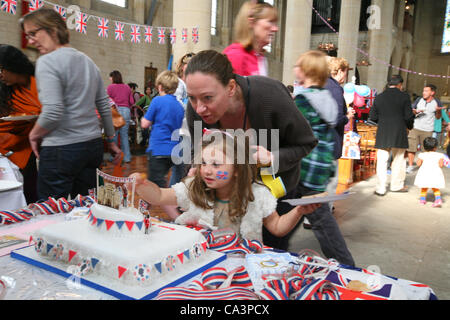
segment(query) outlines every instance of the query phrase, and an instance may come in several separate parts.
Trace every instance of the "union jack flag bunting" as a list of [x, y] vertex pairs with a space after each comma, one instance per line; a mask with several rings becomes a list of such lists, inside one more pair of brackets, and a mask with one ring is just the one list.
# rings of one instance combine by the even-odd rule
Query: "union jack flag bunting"
[[87, 34], [87, 18], [88, 18], [87, 14], [83, 13], [80, 12], [77, 16], [76, 21], [76, 31], [77, 31], [83, 34]]
[[98, 18], [98, 36], [104, 38], [108, 38], [109, 20], [105, 18]]
[[44, 4], [42, 0], [29, 0], [29, 10], [30, 12], [33, 11], [40, 9]]
[[17, 1], [15, 0], [1, 0], [1, 10], [11, 14], [14, 14], [15, 16], [17, 9]]
[[197, 44], [199, 41], [199, 29], [200, 28], [196, 27], [192, 29], [192, 40], [194, 44]]
[[183, 43], [187, 43], [188, 37], [188, 32], [187, 28], [183, 28], [182, 31], [182, 37], [181, 35]]
[[59, 13], [64, 20], [66, 20], [66, 8], [65, 8], [61, 6], [55, 5], [54, 8], [55, 11]]
[[153, 33], [152, 35], [153, 28], [150, 26], [146, 26], [144, 30], [144, 35], [145, 35], [144, 39], [145, 43], [152, 43], [152, 39]]
[[159, 27], [158, 30], [158, 38], [159, 44], [165, 44], [165, 28], [161, 27]]
[[171, 44], [175, 44], [176, 42], [177, 35], [176, 32], [176, 28], [171, 28], [170, 38], [171, 40]]
[[124, 39], [123, 34], [124, 36], [124, 24], [119, 22], [115, 22], [115, 40], [118, 40], [123, 41]]
[[140, 27], [136, 25], [132, 25], [131, 28], [131, 42], [136, 43], [140, 43]]

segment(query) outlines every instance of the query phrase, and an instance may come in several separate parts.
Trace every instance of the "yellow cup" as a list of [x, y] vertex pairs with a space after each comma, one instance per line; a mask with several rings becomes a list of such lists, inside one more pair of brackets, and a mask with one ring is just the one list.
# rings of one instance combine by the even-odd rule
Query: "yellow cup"
[[276, 178], [272, 175], [269, 175], [261, 173], [262, 182], [269, 188], [273, 196], [278, 199], [286, 195], [286, 189], [282, 180], [280, 176]]

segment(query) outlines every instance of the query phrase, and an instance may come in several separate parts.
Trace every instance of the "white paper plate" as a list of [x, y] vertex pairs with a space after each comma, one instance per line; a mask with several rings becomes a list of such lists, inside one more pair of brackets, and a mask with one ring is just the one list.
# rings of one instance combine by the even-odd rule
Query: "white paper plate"
[[283, 200], [283, 202], [287, 202], [288, 203], [292, 206], [305, 205], [309, 204], [322, 203], [332, 202], [346, 199], [347, 198], [351, 195], [355, 193], [353, 192], [344, 192], [346, 193], [317, 197], [309, 197], [298, 199]]
[[7, 180], [0, 180], [0, 191], [5, 191], [17, 188], [23, 185], [22, 184], [22, 183], [17, 181]]
[[22, 116], [12, 116], [4, 117], [0, 118], [0, 120], [7, 121], [21, 121], [30, 120], [34, 119], [38, 117], [38, 115], [24, 115]]

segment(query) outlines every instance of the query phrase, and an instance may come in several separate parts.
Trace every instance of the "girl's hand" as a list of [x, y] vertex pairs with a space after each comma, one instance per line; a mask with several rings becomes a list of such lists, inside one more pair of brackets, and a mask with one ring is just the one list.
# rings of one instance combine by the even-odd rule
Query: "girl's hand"
[[[147, 179], [147, 175], [144, 173], [137, 173], [137, 172], [130, 175], [129, 178], [135, 178], [135, 187], [137, 187], [140, 185], [144, 184]], [[132, 190], [132, 183], [127, 183], [126, 187], [128, 190]]]

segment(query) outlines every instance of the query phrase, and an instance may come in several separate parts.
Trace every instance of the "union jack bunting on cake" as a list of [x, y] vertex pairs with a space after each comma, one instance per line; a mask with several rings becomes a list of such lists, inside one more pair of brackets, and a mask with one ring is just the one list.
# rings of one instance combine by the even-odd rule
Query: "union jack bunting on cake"
[[87, 34], [87, 21], [88, 17], [87, 14], [83, 13], [79, 12], [76, 19], [76, 31], [81, 32], [79, 33]]
[[165, 44], [165, 28], [161, 27], [159, 27], [158, 30], [158, 40], [159, 44]]
[[108, 38], [109, 20], [105, 18], [98, 18], [98, 36], [104, 38]]
[[124, 24], [119, 22], [115, 22], [115, 40], [118, 40], [123, 41], [124, 39], [123, 34], [124, 36]]
[[136, 25], [132, 25], [131, 28], [131, 42], [136, 43], [140, 43], [140, 27]]
[[44, 4], [42, 0], [29, 0], [29, 10], [30, 12], [33, 11], [37, 10], [42, 7], [43, 7]]
[[66, 8], [65, 8], [61, 6], [55, 5], [54, 8], [55, 11], [59, 13], [64, 20], [66, 20], [66, 17], [67, 13]]
[[149, 26], [145, 26], [144, 31], [144, 39], [145, 43], [152, 43], [152, 39], [153, 33], [152, 35], [153, 27]]
[[15, 16], [17, 9], [17, 1], [15, 0], [1, 0], [1, 7], [0, 5], [1, 10], [11, 14], [14, 14]]

